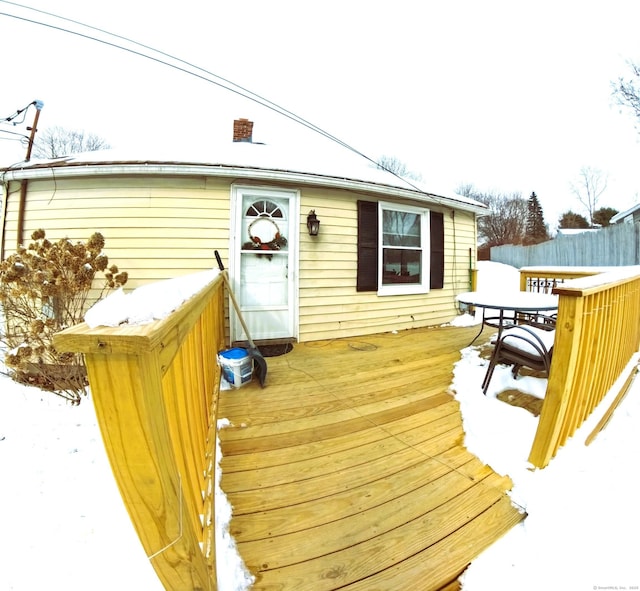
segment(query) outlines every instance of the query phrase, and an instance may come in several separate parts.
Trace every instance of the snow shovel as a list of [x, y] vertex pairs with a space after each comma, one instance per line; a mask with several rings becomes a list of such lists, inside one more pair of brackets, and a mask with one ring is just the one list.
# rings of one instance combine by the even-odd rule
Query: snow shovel
[[254, 370], [262, 387], [264, 387], [267, 371], [267, 365], [266, 361], [252, 340], [238, 303], [232, 290], [226, 269], [225, 269], [217, 249], [215, 255], [216, 260], [229, 294], [235, 311], [249, 342], [248, 354], [255, 362]]

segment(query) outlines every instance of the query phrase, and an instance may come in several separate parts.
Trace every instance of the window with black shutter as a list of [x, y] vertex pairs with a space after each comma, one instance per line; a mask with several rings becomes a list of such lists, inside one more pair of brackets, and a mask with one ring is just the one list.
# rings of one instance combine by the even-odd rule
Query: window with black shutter
[[425, 293], [431, 289], [442, 289], [444, 284], [444, 218], [442, 213], [414, 207], [382, 202], [358, 201], [358, 252], [357, 291], [375, 291], [382, 295], [413, 293]]

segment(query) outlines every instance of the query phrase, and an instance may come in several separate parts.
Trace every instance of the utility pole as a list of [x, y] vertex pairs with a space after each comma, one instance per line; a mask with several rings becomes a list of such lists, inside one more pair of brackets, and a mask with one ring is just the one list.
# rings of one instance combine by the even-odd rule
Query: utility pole
[[[24, 225], [26, 202], [28, 183], [28, 179], [24, 179], [21, 181], [20, 190], [18, 216], [17, 223], [17, 241], [16, 248], [20, 248], [23, 243]], [[41, 100], [35, 100], [32, 104], [36, 106], [36, 111], [33, 124], [31, 128], [26, 128], [31, 130], [25, 160], [27, 163], [30, 159], [33, 146], [41, 109], [43, 108], [44, 104]]]
[[36, 112], [34, 118], [33, 126], [26, 129], [31, 131], [28, 143], [27, 151], [25, 161], [29, 161], [30, 159], [38, 124], [40, 113], [44, 105], [43, 101], [36, 100], [32, 103], [36, 108]]

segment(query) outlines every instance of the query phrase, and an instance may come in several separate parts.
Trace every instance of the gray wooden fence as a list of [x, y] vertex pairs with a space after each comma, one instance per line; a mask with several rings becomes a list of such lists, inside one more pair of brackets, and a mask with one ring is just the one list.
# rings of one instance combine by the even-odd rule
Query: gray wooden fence
[[491, 261], [503, 263], [519, 268], [529, 266], [551, 265], [568, 266], [619, 266], [640, 264], [640, 224], [623, 223], [591, 232], [572, 235], [559, 235], [554, 239], [534, 246], [518, 246], [506, 245], [491, 248]]

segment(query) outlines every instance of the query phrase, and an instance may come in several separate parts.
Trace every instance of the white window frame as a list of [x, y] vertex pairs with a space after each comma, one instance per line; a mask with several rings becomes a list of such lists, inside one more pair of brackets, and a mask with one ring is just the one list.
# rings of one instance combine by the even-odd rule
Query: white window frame
[[[428, 293], [430, 289], [430, 213], [428, 209], [408, 205], [379, 201], [378, 206], [378, 296], [397, 295], [420, 294]], [[384, 236], [383, 229], [384, 210], [412, 213], [418, 215], [420, 219], [420, 244], [418, 248], [421, 252], [421, 279], [420, 283], [383, 285], [383, 251], [387, 248], [392, 248], [383, 245]]]

